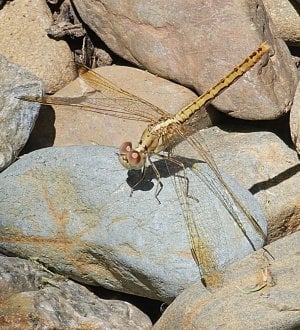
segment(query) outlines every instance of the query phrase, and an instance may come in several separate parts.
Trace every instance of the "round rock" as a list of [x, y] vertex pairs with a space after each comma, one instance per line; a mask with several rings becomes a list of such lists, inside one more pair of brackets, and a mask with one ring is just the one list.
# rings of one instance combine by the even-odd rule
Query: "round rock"
[[26, 68], [45, 81], [45, 90], [50, 93], [56, 91], [75, 78], [76, 74], [75, 66], [70, 49], [65, 41], [58, 41], [48, 38], [46, 31], [52, 21], [51, 12], [45, 1], [35, 0], [25, 1], [9, 1], [0, 12], [0, 52], [10, 60]]

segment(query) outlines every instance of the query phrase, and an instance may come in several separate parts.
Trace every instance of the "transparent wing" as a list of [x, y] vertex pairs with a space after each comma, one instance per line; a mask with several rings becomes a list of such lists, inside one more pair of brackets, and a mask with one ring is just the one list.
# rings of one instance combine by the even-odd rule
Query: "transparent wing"
[[[201, 276], [207, 286], [214, 287], [221, 285], [223, 276], [222, 266], [235, 259], [237, 254], [234, 251], [236, 244], [239, 244], [237, 250], [256, 250], [260, 243], [265, 241], [266, 236], [257, 219], [250, 213], [248, 209], [235, 194], [232, 188], [224, 178], [217, 166], [213, 158], [207, 150], [204, 142], [193, 136], [187, 136], [184, 128], [179, 126], [176, 130], [178, 134], [186, 143], [184, 150], [189, 147], [194, 149], [198, 155], [197, 160], [178, 158], [175, 157], [172, 161], [181, 164], [182, 169], [181, 174], [173, 176], [174, 185], [182, 210], [192, 254], [195, 261], [198, 266]], [[207, 207], [211, 207], [205, 223], [198, 222]], [[219, 201], [217, 202], [211, 203], [211, 199]], [[246, 252], [241, 251], [241, 255], [246, 255]], [[171, 151], [176, 153], [176, 147]], [[208, 196], [202, 194], [206, 191]], [[237, 237], [240, 237], [239, 241], [237, 242]], [[253, 237], [260, 237], [254, 240]], [[222, 211], [222, 208], [227, 211]]]
[[[193, 136], [185, 137], [185, 139], [190, 146], [197, 152], [201, 160], [208, 164], [208, 165], [220, 182], [224, 189], [229, 195], [239, 209], [244, 213], [248, 220], [252, 225], [256, 232], [265, 240], [266, 236], [263, 230], [256, 219], [250, 213], [240, 201], [239, 199], [224, 180], [224, 179], [219, 169], [212, 156], [208, 151], [206, 147], [204, 142]], [[242, 232], [246, 235], [245, 228], [244, 230], [243, 226], [236, 217], [234, 217], [238, 226]], [[178, 133], [183, 137], [184, 137], [182, 130], [178, 129]]]
[[212, 288], [221, 286], [223, 279], [223, 271], [218, 260], [216, 253], [216, 249], [212, 241], [207, 233], [207, 226], [199, 226], [197, 219], [195, 204], [201, 202], [192, 198], [195, 198], [189, 195], [189, 177], [184, 169], [182, 175], [175, 174], [172, 178], [175, 189], [182, 209], [189, 243], [192, 256], [199, 270], [201, 279], [204, 285]]
[[50, 105], [61, 105], [91, 112], [118, 117], [129, 120], [140, 121], [148, 123], [154, 123], [163, 118], [170, 118], [172, 115], [148, 102], [119, 88], [96, 72], [84, 68], [80, 68], [79, 73], [80, 77], [95, 91], [86, 93], [82, 96], [78, 97], [64, 97], [46, 96], [42, 97], [26, 96], [22, 97], [23, 100]]

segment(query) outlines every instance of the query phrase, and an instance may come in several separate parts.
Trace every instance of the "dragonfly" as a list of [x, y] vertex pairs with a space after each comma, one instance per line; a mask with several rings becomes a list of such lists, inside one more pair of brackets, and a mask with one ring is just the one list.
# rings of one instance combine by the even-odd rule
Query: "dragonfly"
[[[145, 122], [147, 125], [135, 149], [130, 142], [125, 142], [121, 145], [118, 155], [119, 162], [128, 170], [141, 170], [141, 178], [133, 187], [142, 181], [149, 166], [154, 170], [160, 188], [156, 193], [156, 198], [162, 188], [159, 170], [151, 159], [155, 154], [169, 159], [180, 167], [185, 174], [185, 163], [161, 154], [165, 151], [169, 152], [178, 139], [184, 140], [194, 149], [201, 160], [207, 164], [218, 180], [224, 190], [234, 203], [237, 208], [244, 214], [255, 232], [265, 241], [267, 235], [258, 222], [242, 203], [224, 179], [212, 156], [203, 144], [195, 137], [191, 133], [190, 127], [195, 115], [247, 72], [271, 49], [268, 44], [264, 42], [231, 71], [212, 87], [192, 102], [173, 115], [163, 110], [147, 101], [120, 88], [94, 71], [83, 67], [79, 68], [79, 75], [91, 88], [100, 93], [100, 97], [93, 97], [92, 93], [77, 97], [66, 97], [44, 96], [40, 97], [30, 96], [23, 96], [22, 100], [49, 105], [61, 105], [105, 115], [114, 116], [124, 119]], [[183, 177], [179, 175], [174, 183], [176, 192], [179, 199], [186, 227], [191, 253], [199, 269], [201, 279], [205, 285], [217, 285], [220, 281], [220, 271], [202, 238], [193, 213], [191, 209], [190, 200], [195, 199], [193, 196], [189, 196], [189, 182], [184, 173]], [[234, 221], [249, 243], [252, 249], [256, 250], [242, 222], [233, 214]], [[116, 100], [120, 106], [116, 108]], [[225, 208], [228, 204], [224, 201]]]

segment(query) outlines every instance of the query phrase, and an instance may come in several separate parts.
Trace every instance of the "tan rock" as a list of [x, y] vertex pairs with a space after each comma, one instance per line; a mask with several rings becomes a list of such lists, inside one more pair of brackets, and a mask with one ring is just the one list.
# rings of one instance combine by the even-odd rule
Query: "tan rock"
[[48, 37], [46, 31], [51, 22], [51, 13], [44, 0], [25, 0], [21, 1], [16, 1], [8, 2], [0, 12], [0, 53], [6, 57], [11, 61], [23, 66], [45, 81], [45, 90], [48, 92], [55, 92], [67, 83], [75, 78], [76, 74], [75, 68], [70, 50], [67, 44], [63, 41], [56, 41]]
[[291, 136], [296, 149], [299, 155], [300, 153], [300, 83], [299, 83], [296, 91], [290, 115], [290, 124]]
[[37, 262], [22, 259], [14, 257], [7, 257], [0, 254], [0, 270], [1, 274], [0, 283], [0, 320], [1, 330], [10, 329], [21, 329], [25, 330], [34, 329], [88, 329], [92, 330], [97, 329], [136, 329], [145, 330], [151, 328], [151, 321], [146, 315], [133, 305], [124, 301], [116, 300], [108, 300], [100, 299], [85, 287], [62, 276], [54, 274]]
[[[292, 1], [284, 0], [263, 0], [265, 6], [267, 11], [271, 18], [275, 26], [275, 31], [276, 35], [280, 37], [284, 40], [291, 45], [300, 46], [300, 21], [299, 12], [300, 4], [296, 4], [294, 0], [294, 6]], [[296, 9], [298, 5], [298, 10]]]
[[73, 0], [75, 5], [81, 17], [114, 52], [137, 65], [145, 68], [155, 74], [180, 83], [186, 86], [191, 86], [200, 94], [218, 81], [247, 56], [263, 41], [268, 41], [272, 46], [270, 60], [266, 57], [254, 68], [229, 89], [214, 101], [213, 105], [222, 111], [239, 118], [248, 119], [272, 119], [280, 116], [290, 109], [297, 82], [296, 69], [287, 48], [284, 43], [274, 38], [271, 25], [261, 0], [251, 1], [244, 0], [220, 1], [195, 1], [181, 1], [171, 2], [166, 0], [138, 1], [123, 1], [121, 6], [116, 2], [101, 0], [96, 1], [82, 0]]

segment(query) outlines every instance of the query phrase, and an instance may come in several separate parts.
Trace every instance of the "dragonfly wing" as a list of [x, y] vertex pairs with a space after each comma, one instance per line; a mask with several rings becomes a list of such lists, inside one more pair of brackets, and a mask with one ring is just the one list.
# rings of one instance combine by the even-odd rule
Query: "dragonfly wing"
[[[182, 164], [181, 175], [174, 175], [174, 185], [181, 205], [189, 239], [192, 254], [207, 285], [216, 286], [222, 284], [222, 268], [225, 264], [242, 257], [262, 246], [264, 242], [266, 229], [263, 222], [264, 218], [261, 212], [254, 217], [248, 209], [253, 210], [253, 197], [248, 191], [243, 189], [218, 169], [212, 157], [199, 141], [191, 136], [186, 138], [184, 149], [191, 148], [196, 149], [199, 159], [193, 160], [180, 157], [175, 158], [176, 162]], [[183, 129], [178, 128], [178, 134], [184, 137]], [[205, 221], [202, 219], [204, 212], [208, 212]], [[177, 148], [173, 148], [175, 153]]]
[[49, 105], [60, 105], [72, 108], [120, 118], [128, 120], [139, 121], [151, 124], [155, 123], [163, 118], [164, 119], [170, 118], [172, 115], [149, 102], [124, 90], [121, 89], [95, 71], [84, 69], [86, 68], [80, 68], [80, 77], [92, 90], [85, 92], [81, 96], [75, 97], [48, 96], [40, 97], [25, 96], [20, 98], [27, 101], [36, 102]]
[[89, 92], [88, 95], [84, 95], [79, 97], [70, 97], [48, 96], [39, 97], [31, 96], [24, 96], [19, 98], [26, 101], [37, 102], [42, 104], [54, 106], [63, 106], [79, 110], [97, 113], [102, 115], [106, 115], [120, 118], [128, 120], [141, 121], [147, 123], [152, 123], [154, 119], [146, 113], [136, 110], [139, 106], [139, 110], [140, 109], [138, 101], [129, 101], [126, 99], [118, 99], [106, 98], [105, 96], [97, 95], [97, 92]]
[[131, 111], [137, 111], [137, 114], [141, 113], [147, 114], [150, 119], [154, 122], [162, 118], [170, 118], [172, 115], [149, 102], [120, 88], [107, 79], [93, 70], [88, 70], [85, 68], [81, 68], [79, 72], [81, 78], [91, 87], [102, 94], [104, 96], [109, 99], [116, 99], [122, 103], [127, 103], [132, 105]]
[[179, 174], [172, 176], [174, 185], [182, 210], [186, 228], [189, 243], [192, 256], [199, 270], [200, 276], [205, 286], [213, 288], [221, 286], [223, 279], [223, 271], [216, 254], [216, 248], [214, 245], [214, 240], [211, 240], [208, 229], [204, 226], [200, 225], [200, 221], [197, 218], [197, 212], [195, 207], [200, 201], [196, 200], [194, 196], [190, 195], [190, 180], [192, 177], [188, 175], [186, 168]]
[[[266, 236], [265, 231], [260, 225], [258, 221], [247, 209], [240, 201], [239, 199], [224, 180], [223, 176], [209, 151], [208, 151], [204, 141], [200, 141], [200, 137], [197, 138], [194, 136], [185, 137], [184, 132], [179, 128], [177, 131], [186, 141], [193, 149], [197, 154], [200, 160], [204, 161], [210, 168], [223, 187], [223, 190], [229, 195], [232, 200], [233, 204], [235, 204], [246, 217], [253, 227], [257, 234], [261, 236], [263, 240], [266, 240]], [[244, 232], [245, 230], [242, 225], [236, 216], [236, 222], [240, 229]]]

